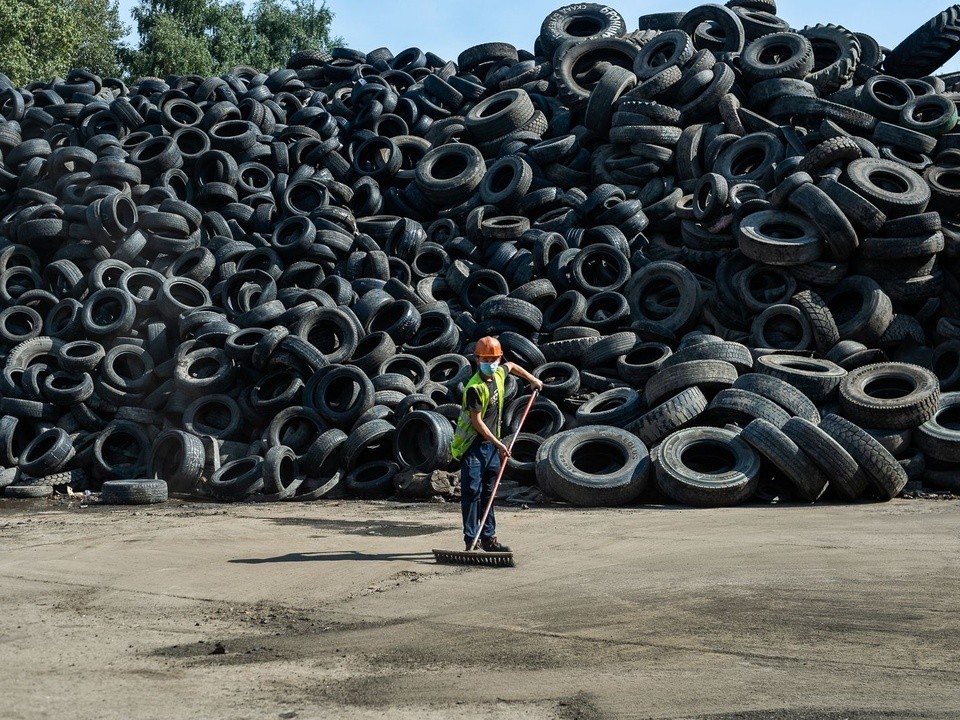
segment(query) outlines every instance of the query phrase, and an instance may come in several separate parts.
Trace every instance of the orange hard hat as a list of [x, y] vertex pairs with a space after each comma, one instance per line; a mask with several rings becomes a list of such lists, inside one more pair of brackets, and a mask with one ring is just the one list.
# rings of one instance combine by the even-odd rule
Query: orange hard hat
[[480, 358], [498, 358], [502, 356], [502, 349], [500, 343], [497, 338], [490, 336], [485, 336], [478, 340], [475, 347], [475, 355]]

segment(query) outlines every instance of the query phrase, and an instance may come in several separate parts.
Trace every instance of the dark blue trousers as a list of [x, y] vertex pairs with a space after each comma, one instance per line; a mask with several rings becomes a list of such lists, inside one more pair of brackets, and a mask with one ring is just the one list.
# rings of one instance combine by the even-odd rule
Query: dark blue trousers
[[[478, 439], [462, 458], [460, 482], [462, 511], [465, 543], [470, 544], [476, 535], [480, 518], [490, 498], [500, 465], [500, 458], [497, 448], [494, 444]], [[496, 533], [494, 511], [492, 507], [480, 538], [492, 538]]]

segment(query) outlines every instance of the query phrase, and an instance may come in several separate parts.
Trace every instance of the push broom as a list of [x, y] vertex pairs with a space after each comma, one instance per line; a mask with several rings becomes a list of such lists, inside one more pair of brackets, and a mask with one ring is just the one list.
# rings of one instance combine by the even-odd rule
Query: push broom
[[[476, 550], [482, 530], [493, 505], [500, 482], [507, 464], [504, 460], [496, 477], [490, 497], [469, 550], [463, 551], [433, 549], [433, 553], [437, 562], [447, 564], [504, 567], [515, 567], [513, 552], [489, 552]], [[534, 390], [526, 406], [516, 431], [513, 435], [508, 447], [508, 455], [512, 450], [513, 446], [526, 418], [536, 399], [538, 392]]]

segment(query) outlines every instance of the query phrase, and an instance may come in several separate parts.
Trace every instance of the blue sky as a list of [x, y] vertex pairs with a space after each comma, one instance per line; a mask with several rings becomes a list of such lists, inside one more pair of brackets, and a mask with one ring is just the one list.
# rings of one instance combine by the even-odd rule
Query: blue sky
[[[473, 0], [469, 2], [461, 0], [328, 0], [327, 4], [335, 14], [332, 29], [334, 34], [345, 37], [347, 46], [366, 51], [385, 45], [395, 53], [414, 46], [454, 61], [461, 50], [481, 42], [503, 41], [531, 50], [543, 18], [553, 10], [567, 3], [555, 0]], [[886, 47], [892, 47], [923, 23], [949, 5], [946, 0], [917, 0], [907, 3], [884, 0], [779, 0], [777, 14], [796, 28], [820, 22], [843, 25], [851, 30], [870, 34]], [[636, 29], [640, 14], [674, 11], [685, 11], [700, 3], [693, 0], [646, 0], [642, 2], [611, 3], [624, 17], [630, 30]], [[130, 9], [136, 4], [134, 0], [120, 0], [122, 19], [131, 26]], [[960, 59], [954, 58], [945, 68], [946, 72], [960, 70]]]

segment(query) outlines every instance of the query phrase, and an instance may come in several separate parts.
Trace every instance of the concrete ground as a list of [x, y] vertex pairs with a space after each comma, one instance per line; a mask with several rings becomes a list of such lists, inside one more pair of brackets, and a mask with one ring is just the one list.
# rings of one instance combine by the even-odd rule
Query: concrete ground
[[344, 501], [306, 504], [220, 505], [174, 501], [147, 509], [30, 501], [0, 501], [0, 717], [10, 720], [71, 719], [417, 718], [580, 718], [775, 718], [784, 720], [960, 717], [960, 501], [903, 499], [883, 504], [794, 506], [772, 505], [706, 510], [660, 506], [584, 511], [560, 506], [498, 509], [501, 538], [513, 546], [519, 562], [515, 569], [465, 568], [435, 565], [430, 548], [460, 548], [458, 506]]

